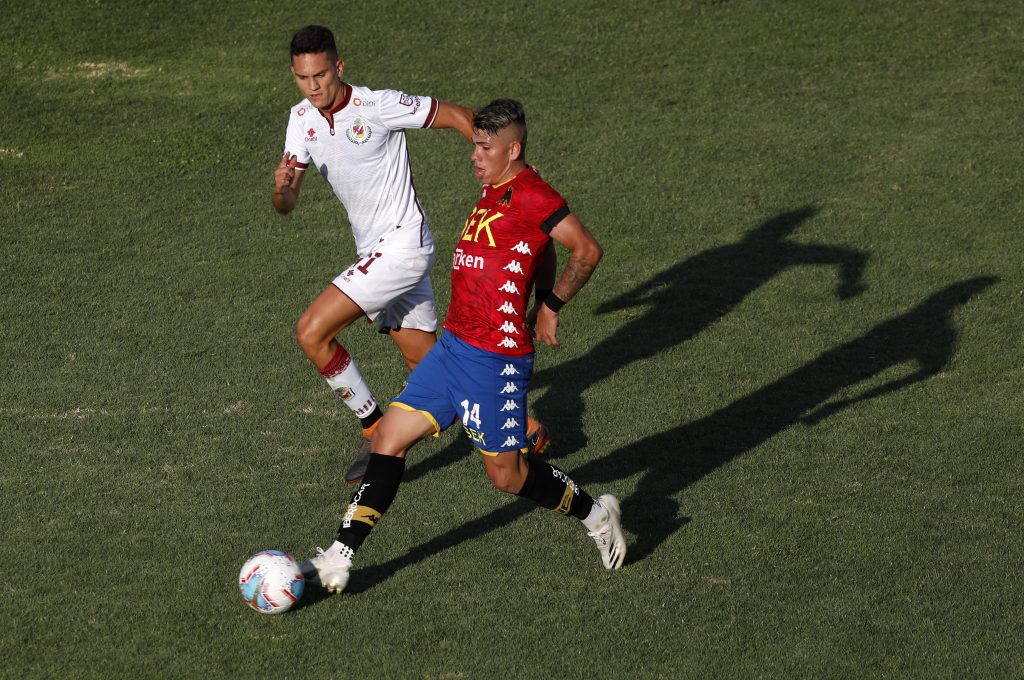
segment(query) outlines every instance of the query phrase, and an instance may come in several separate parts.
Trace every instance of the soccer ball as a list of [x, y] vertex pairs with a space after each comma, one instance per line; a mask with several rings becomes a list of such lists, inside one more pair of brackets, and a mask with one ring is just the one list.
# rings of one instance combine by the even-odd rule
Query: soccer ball
[[242, 597], [250, 607], [261, 613], [275, 614], [287, 611], [301, 598], [304, 590], [304, 579], [298, 564], [290, 555], [278, 550], [266, 550], [254, 555], [245, 562], [240, 571], [238, 583]]

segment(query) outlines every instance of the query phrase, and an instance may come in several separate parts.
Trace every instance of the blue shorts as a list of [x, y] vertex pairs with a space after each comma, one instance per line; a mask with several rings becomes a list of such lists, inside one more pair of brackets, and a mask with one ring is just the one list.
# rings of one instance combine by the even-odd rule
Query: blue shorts
[[437, 433], [444, 430], [459, 417], [467, 434], [482, 453], [489, 455], [526, 449], [527, 387], [533, 371], [533, 355], [510, 357], [477, 348], [461, 340], [451, 333], [445, 332], [411, 374], [406, 387], [391, 405], [407, 410], [422, 412], [433, 421]]

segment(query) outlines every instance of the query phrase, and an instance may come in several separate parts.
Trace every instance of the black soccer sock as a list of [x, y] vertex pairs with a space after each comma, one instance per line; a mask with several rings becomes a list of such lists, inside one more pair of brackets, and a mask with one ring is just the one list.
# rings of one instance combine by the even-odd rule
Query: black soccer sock
[[362, 481], [345, 510], [337, 535], [337, 540], [350, 548], [353, 553], [357, 550], [395, 498], [405, 469], [405, 458], [372, 453]]
[[363, 430], [368, 430], [376, 424], [382, 417], [383, 413], [379, 405], [376, 405], [371, 413], [360, 418], [360, 424]]
[[564, 472], [552, 465], [533, 456], [527, 456], [528, 472], [524, 485], [517, 495], [532, 500], [539, 505], [560, 514], [574, 516], [582, 521], [590, 512], [594, 502], [592, 497], [580, 487]]

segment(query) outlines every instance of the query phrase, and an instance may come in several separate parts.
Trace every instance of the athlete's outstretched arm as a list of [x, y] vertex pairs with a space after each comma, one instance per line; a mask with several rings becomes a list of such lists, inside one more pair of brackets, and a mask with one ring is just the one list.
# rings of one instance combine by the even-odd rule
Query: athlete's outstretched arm
[[438, 110], [431, 128], [449, 128], [458, 130], [466, 139], [472, 142], [472, 127], [473, 111], [469, 109], [456, 104], [449, 103], [438, 100]]
[[295, 208], [304, 173], [303, 169], [296, 167], [296, 156], [286, 152], [275, 170], [274, 190], [273, 191], [272, 200], [275, 210], [282, 215], [287, 214]]
[[[554, 285], [553, 294], [563, 303], [570, 301], [588, 281], [603, 255], [603, 250], [595, 238], [578, 219], [575, 215], [570, 213], [549, 232], [552, 239], [570, 251], [569, 259]], [[552, 300], [540, 306], [537, 318], [536, 331], [536, 338], [548, 345], [555, 346], [559, 344], [557, 339], [558, 311], [552, 308]], [[561, 306], [556, 301], [554, 306]]]

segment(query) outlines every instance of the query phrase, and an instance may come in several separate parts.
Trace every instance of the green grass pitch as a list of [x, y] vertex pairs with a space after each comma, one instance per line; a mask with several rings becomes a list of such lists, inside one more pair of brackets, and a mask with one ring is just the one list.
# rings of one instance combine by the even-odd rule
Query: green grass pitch
[[[1022, 530], [1024, 345], [1022, 201], [1024, 6], [1014, 2], [755, 0], [436, 2], [94, 2], [6, 3], [0, 30], [0, 408], [0, 676], [13, 678], [372, 677], [407, 678], [1022, 677]], [[289, 107], [300, 99], [288, 72], [287, 42], [307, 22], [334, 27], [351, 82], [479, 106], [501, 96], [523, 100], [530, 119], [530, 159], [600, 239], [607, 255], [591, 283], [563, 313], [562, 348], [539, 351], [531, 405], [556, 433], [552, 459], [591, 491], [620, 496], [631, 555], [621, 572], [607, 574], [580, 526], [492, 490], [466, 439], [453, 431], [414, 449], [398, 500], [360, 553], [349, 591], [274, 618], [246, 609], [234, 584], [245, 557], [267, 547], [306, 556], [330, 542], [347, 489], [340, 480], [357, 435], [355, 422], [306, 362], [293, 339], [296, 317], [354, 254], [345, 216], [319, 176], [308, 177], [298, 211], [283, 219], [268, 197]], [[442, 312], [448, 301], [448, 255], [477, 194], [465, 144], [455, 132], [409, 132], [416, 182], [440, 246], [434, 277]], [[360, 325], [344, 337], [381, 398], [401, 390], [404, 371], [391, 344]]]

